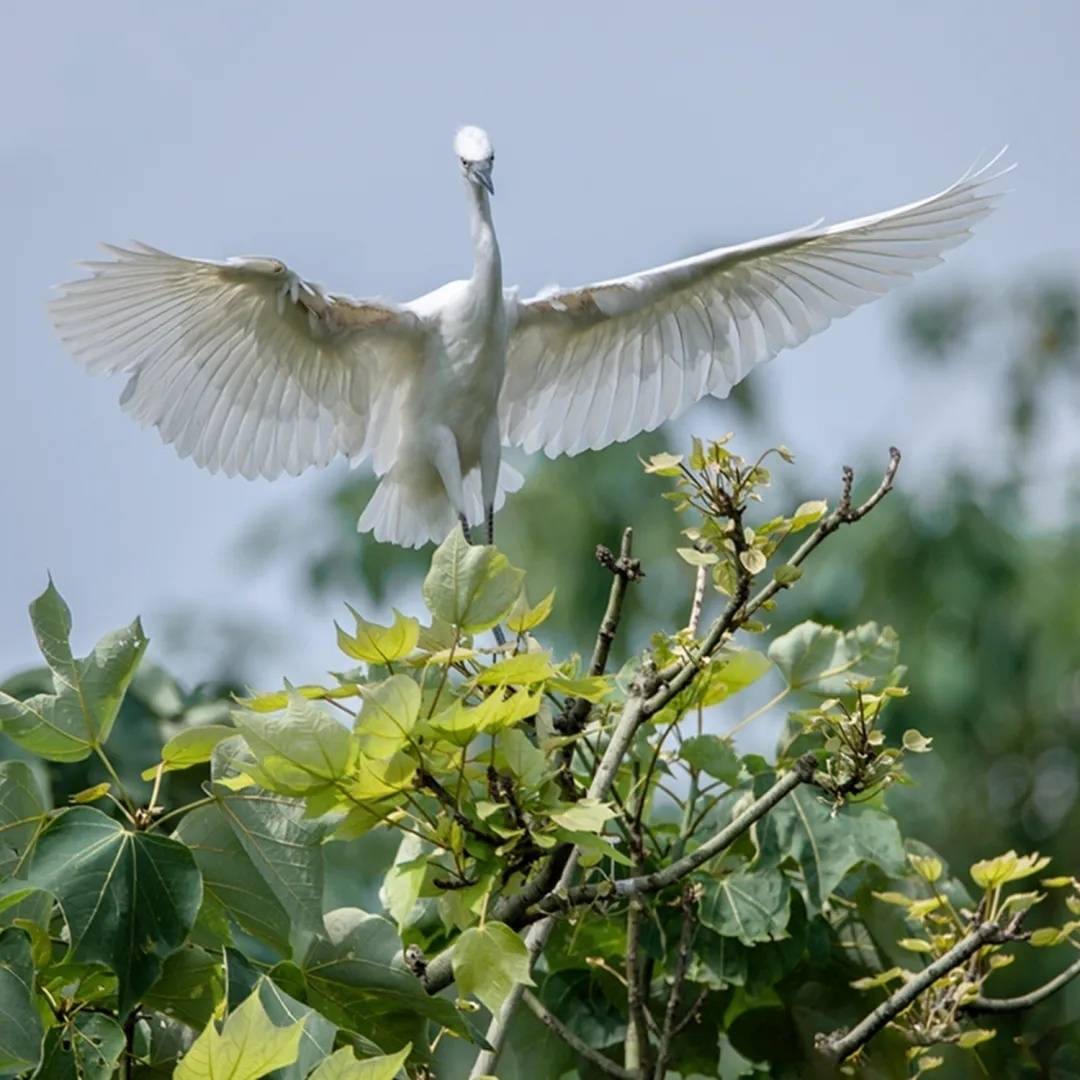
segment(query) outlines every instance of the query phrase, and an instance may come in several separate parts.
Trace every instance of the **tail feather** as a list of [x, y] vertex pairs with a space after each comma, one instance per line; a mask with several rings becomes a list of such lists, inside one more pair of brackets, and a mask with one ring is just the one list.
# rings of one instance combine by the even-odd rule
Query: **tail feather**
[[[457, 523], [457, 515], [440, 484], [435, 490], [408, 481], [398, 470], [392, 469], [381, 481], [357, 523], [358, 532], [371, 532], [375, 540], [418, 549], [428, 543], [441, 543]], [[470, 525], [483, 525], [484, 517], [479, 470], [473, 470], [465, 479], [464, 486], [468, 521]], [[505, 501], [506, 494], [520, 489], [524, 481], [522, 474], [504, 462], [501, 466], [494, 508], [499, 510]]]

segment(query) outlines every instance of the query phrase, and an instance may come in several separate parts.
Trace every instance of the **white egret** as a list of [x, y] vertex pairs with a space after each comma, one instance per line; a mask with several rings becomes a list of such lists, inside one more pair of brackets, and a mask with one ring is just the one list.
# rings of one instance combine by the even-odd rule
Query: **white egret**
[[474, 273], [403, 305], [326, 293], [273, 258], [188, 259], [142, 245], [106, 248], [115, 258], [87, 264], [93, 276], [63, 286], [49, 308], [58, 333], [90, 373], [127, 373], [121, 403], [125, 410], [203, 468], [249, 478], [295, 474], [344, 454], [355, 464], [369, 459], [381, 481], [357, 525], [379, 539], [413, 547], [442, 539], [459, 519], [466, 528], [485, 521], [490, 542], [494, 512], [522, 478], [500, 459], [504, 445], [554, 456], [593, 450], [655, 428], [706, 395], [723, 397], [753, 368], [940, 261], [943, 252], [965, 241], [998, 196], [989, 186], [1007, 170], [971, 169], [943, 192], [899, 208], [825, 228], [820, 223], [585, 287], [551, 290], [524, 301], [505, 287], [492, 214], [494, 152], [485, 132], [466, 126], [454, 138], [471, 216]]

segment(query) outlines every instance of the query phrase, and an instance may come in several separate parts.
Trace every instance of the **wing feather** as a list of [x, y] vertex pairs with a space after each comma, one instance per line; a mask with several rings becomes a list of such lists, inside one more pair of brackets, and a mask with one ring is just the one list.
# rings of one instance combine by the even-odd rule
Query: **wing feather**
[[181, 258], [140, 243], [128, 248], [103, 245], [113, 258], [83, 264], [92, 276], [62, 286], [49, 308], [61, 338], [91, 374], [128, 374], [120, 404], [143, 425], [156, 425], [163, 440], [211, 471], [268, 478], [326, 464], [340, 452], [361, 458], [379, 448], [377, 464], [389, 462], [397, 445], [393, 410], [387, 406], [417, 369], [422, 356], [424, 324], [416, 314], [388, 303], [327, 296], [274, 259], [248, 258], [219, 262]]
[[944, 252], [968, 240], [973, 226], [991, 211], [1000, 195], [990, 186], [1010, 169], [994, 170], [1001, 153], [981, 169], [970, 169], [954, 184], [934, 196], [892, 210], [827, 227], [815, 225], [746, 244], [720, 249], [626, 277], [517, 302], [500, 405], [503, 440], [531, 452], [542, 448], [549, 456], [595, 449], [657, 427], [706, 394], [725, 396], [753, 367], [827, 327], [829, 323], [901, 285], [914, 274], [940, 263]]

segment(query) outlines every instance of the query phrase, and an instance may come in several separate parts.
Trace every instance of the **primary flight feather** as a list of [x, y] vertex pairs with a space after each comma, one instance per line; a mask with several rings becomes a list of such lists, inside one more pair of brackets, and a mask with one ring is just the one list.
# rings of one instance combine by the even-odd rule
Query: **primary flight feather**
[[402, 305], [325, 293], [273, 258], [187, 259], [140, 244], [105, 248], [114, 258], [87, 264], [93, 276], [62, 286], [49, 311], [61, 338], [91, 374], [127, 373], [121, 406], [202, 468], [250, 478], [294, 474], [344, 455], [356, 463], [369, 459], [381, 482], [357, 524], [377, 539], [414, 547], [442, 540], [458, 520], [465, 528], [485, 522], [490, 542], [495, 511], [522, 476], [500, 460], [504, 445], [554, 456], [593, 450], [655, 428], [706, 395], [725, 396], [752, 368], [939, 262], [994, 205], [997, 157], [936, 195], [889, 211], [828, 227], [817, 225], [700, 255], [621, 278], [523, 300], [505, 286], [491, 210], [494, 154], [486, 133], [469, 126], [454, 138], [470, 210], [474, 266], [473, 275]]

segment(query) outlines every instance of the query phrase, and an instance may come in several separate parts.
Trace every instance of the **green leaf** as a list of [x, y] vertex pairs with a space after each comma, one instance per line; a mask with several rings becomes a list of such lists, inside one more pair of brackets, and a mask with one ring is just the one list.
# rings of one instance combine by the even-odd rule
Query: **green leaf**
[[482, 927], [474, 927], [464, 931], [453, 944], [451, 960], [455, 979], [460, 993], [477, 997], [492, 1014], [497, 1014], [506, 998], [517, 984], [535, 985], [530, 974], [530, 957], [524, 942], [511, 928], [499, 922], [488, 922]]
[[669, 477], [681, 475], [681, 466], [683, 459], [681, 455], [677, 455], [666, 452], [661, 452], [650, 457], [644, 464], [644, 469], [647, 474]]
[[511, 566], [506, 556], [493, 547], [468, 544], [459, 525], [438, 548], [434, 554], [430, 570], [423, 584], [424, 599], [433, 616], [457, 627], [468, 634], [490, 629], [510, 611], [521, 590], [523, 572]]
[[764, 553], [760, 550], [756, 548], [751, 548], [744, 551], [740, 552], [739, 557], [740, 562], [750, 575], [756, 575], [762, 572], [767, 566], [767, 559]]
[[771, 670], [772, 662], [763, 653], [750, 649], [743, 649], [738, 651], [726, 653], [710, 662], [705, 672], [695, 683], [692, 691], [694, 703], [706, 708], [723, 701], [747, 688]]
[[541, 784], [547, 768], [547, 760], [543, 752], [534, 745], [523, 731], [511, 728], [499, 735], [496, 747], [496, 764], [499, 769], [507, 769], [526, 790], [534, 790]]
[[283, 955], [289, 954], [290, 915], [273, 893], [249, 856], [220, 804], [214, 803], [197, 808], [184, 816], [174, 835], [191, 850], [202, 875], [206, 900], [214, 902], [246, 933], [266, 943]]
[[324, 788], [345, 776], [355, 762], [356, 746], [349, 731], [328, 714], [323, 708], [295, 694], [290, 694], [286, 711], [281, 715], [235, 711], [233, 717], [237, 727], [254, 755], [259, 768], [260, 780], [272, 790], [291, 795], [306, 795]]
[[116, 1020], [104, 1014], [83, 1011], [67, 1017], [57, 1026], [49, 1030], [45, 1040], [43, 1057], [40, 1069], [35, 1075], [35, 1080], [109, 1080], [114, 1074], [126, 1045], [124, 1031]]
[[[271, 1074], [274, 1080], [303, 1080], [317, 1064], [331, 1055], [338, 1027], [315, 1011], [284, 991], [274, 980], [283, 977], [285, 965], [279, 965], [271, 971], [272, 978], [262, 978], [258, 983], [259, 998], [271, 1021], [279, 1028], [298, 1021], [303, 1023], [303, 1032], [296, 1061], [290, 1065], [280, 1068]], [[296, 973], [302, 985], [302, 974], [296, 966], [289, 964], [290, 971]]]
[[124, 1014], [160, 976], [164, 958], [181, 946], [193, 925], [202, 900], [202, 881], [192, 854], [182, 843], [158, 834], [131, 831], [93, 807], [75, 807], [59, 813], [42, 832], [34, 851], [28, 874], [29, 883], [53, 893], [62, 908], [69, 930], [71, 960], [104, 963], [118, 975], [118, 1008]]
[[791, 533], [797, 532], [818, 521], [823, 517], [827, 510], [827, 503], [823, 500], [803, 502], [796, 511], [791, 520]]
[[774, 572], [774, 579], [778, 584], [786, 586], [793, 584], [799, 580], [803, 575], [801, 567], [788, 563], [784, 563], [777, 567]]
[[297, 1059], [304, 1024], [302, 1020], [285, 1027], [276, 1027], [267, 1014], [256, 991], [229, 1015], [219, 1034], [212, 1021], [202, 1032], [182, 1059], [174, 1074], [175, 1080], [257, 1080], [275, 1069], [290, 1065]]
[[400, 940], [392, 922], [356, 908], [341, 908], [326, 914], [324, 930], [313, 939], [302, 964], [310, 1004], [323, 1014], [345, 1027], [378, 1041], [400, 1036], [400, 1032], [415, 1032], [417, 1020], [429, 1019], [468, 1039], [468, 1029], [450, 1001], [426, 994], [417, 978], [403, 965]]
[[[864, 862], [874, 863], [890, 875], [900, 876], [907, 865], [897, 822], [886, 813], [866, 805], [846, 805], [836, 812], [809, 788], [804, 786], [795, 789], [756, 825], [762, 864], [778, 865], [788, 858], [794, 859], [803, 871], [808, 912], [814, 916], [850, 870]], [[755, 779], [755, 793], [761, 795], [775, 779], [772, 775], [763, 774]]]
[[677, 554], [688, 564], [695, 567], [706, 567], [714, 565], [719, 561], [719, 557], [715, 552], [707, 551], [702, 551], [695, 548], [681, 547], [676, 549]]
[[515, 634], [521, 634], [531, 631], [543, 623], [550, 615], [553, 608], [556, 590], [552, 589], [536, 606], [530, 606], [523, 590], [519, 595], [506, 619], [507, 630]]
[[370, 663], [387, 664], [403, 658], [412, 653], [417, 646], [420, 633], [420, 626], [417, 620], [394, 610], [394, 623], [388, 628], [366, 620], [351, 607], [348, 607], [355, 620], [356, 628], [354, 635], [349, 635], [336, 624], [338, 646], [347, 655], [354, 659]]
[[31, 619], [40, 648], [52, 674], [54, 693], [40, 693], [21, 701], [0, 690], [0, 726], [19, 746], [50, 761], [69, 762], [82, 761], [107, 741], [126, 691], [147, 643], [138, 619], [125, 629], [104, 636], [85, 659], [74, 659], [69, 645], [71, 613], [50, 579], [48, 587], [30, 606]]
[[[184, 729], [168, 740], [162, 748], [161, 756], [165, 772], [184, 769], [210, 761], [214, 749], [218, 743], [237, 734], [237, 728], [220, 724], [205, 724], [200, 726]], [[154, 766], [142, 772], [142, 780], [153, 780], [157, 770]]]
[[559, 811], [550, 814], [551, 819], [566, 830], [599, 833], [606, 822], [615, 816], [615, 810], [608, 804], [595, 799], [583, 799]]
[[419, 837], [409, 833], [402, 837], [393, 865], [387, 870], [380, 892], [380, 901], [402, 931], [419, 897], [427, 868], [427, 860], [422, 842]]
[[412, 1044], [408, 1043], [399, 1053], [359, 1060], [350, 1048], [344, 1047], [325, 1060], [310, 1076], [308, 1080], [393, 1080], [397, 1076], [411, 1052]]
[[701, 771], [733, 787], [737, 782], [741, 767], [739, 758], [734, 749], [731, 740], [716, 735], [706, 734], [685, 739], [679, 749], [680, 756], [690, 767]]
[[26, 763], [19, 761], [0, 762], [0, 880], [18, 876], [37, 835], [44, 824], [45, 804], [33, 772]]
[[790, 688], [824, 696], [840, 696], [849, 693], [849, 681], [855, 679], [877, 679], [889, 675], [897, 666], [899, 651], [898, 637], [890, 627], [880, 628], [877, 623], [868, 623], [848, 633], [810, 621], [801, 624], [773, 642], [769, 649], [769, 656], [781, 672]]
[[996, 1034], [996, 1030], [975, 1028], [963, 1032], [958, 1039], [957, 1044], [961, 1049], [969, 1049], [994, 1038]]
[[197, 1030], [201, 1030], [211, 1019], [224, 997], [225, 985], [220, 950], [214, 955], [200, 948], [188, 946], [174, 953], [165, 961], [160, 979], [144, 994], [143, 1006], [177, 1019]]
[[8, 928], [0, 932], [0, 1015], [3, 1019], [0, 1029], [0, 1075], [9, 1076], [34, 1068], [40, 1060], [43, 1031], [40, 1018], [34, 1003], [33, 990], [34, 969], [30, 936], [22, 929]]
[[556, 674], [549, 653], [542, 651], [519, 653], [499, 661], [482, 671], [476, 678], [476, 684], [493, 686], [504, 685], [530, 685], [545, 681]]
[[904, 749], [914, 753], [924, 753], [930, 751], [933, 739], [925, 736], [916, 729], [908, 729], [903, 733], [902, 740], [902, 744]]
[[363, 687], [363, 706], [355, 727], [364, 754], [379, 760], [388, 759], [406, 744], [416, 724], [421, 702], [421, 693], [419, 685], [406, 675], [394, 675], [382, 682]]
[[705, 887], [700, 906], [700, 921], [723, 936], [734, 937], [748, 945], [782, 936], [789, 920], [791, 887], [784, 875], [776, 869], [755, 869], [730, 874], [709, 882]]

